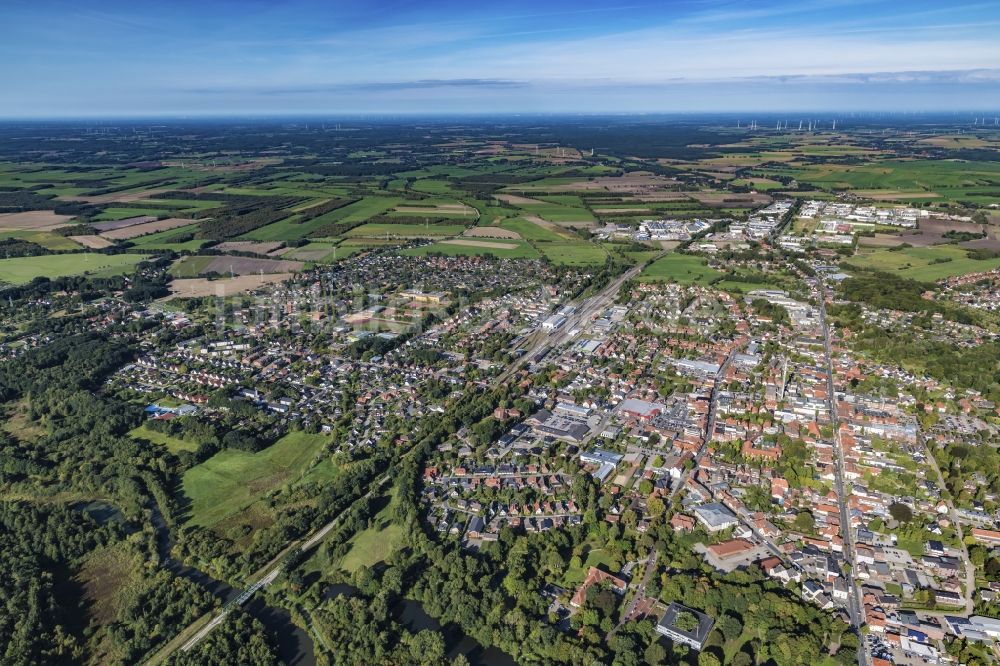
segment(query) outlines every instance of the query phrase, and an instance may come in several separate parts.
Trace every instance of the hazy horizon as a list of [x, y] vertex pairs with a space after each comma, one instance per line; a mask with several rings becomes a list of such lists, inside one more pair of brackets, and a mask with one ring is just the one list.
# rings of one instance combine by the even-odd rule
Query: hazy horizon
[[0, 76], [5, 86], [0, 118], [38, 118], [404, 114], [597, 114], [757, 112], [950, 111], [1000, 109], [1000, 5], [962, 0], [945, 6], [924, 0], [905, 4], [851, 0], [735, 3], [713, 0], [656, 3], [569, 1], [530, 3], [519, 0], [495, 8], [456, 2], [323, 2], [308, 0], [143, 4], [104, 0], [81, 7], [62, 0], [12, 0], [0, 7], [3, 24], [16, 27], [0, 47]]

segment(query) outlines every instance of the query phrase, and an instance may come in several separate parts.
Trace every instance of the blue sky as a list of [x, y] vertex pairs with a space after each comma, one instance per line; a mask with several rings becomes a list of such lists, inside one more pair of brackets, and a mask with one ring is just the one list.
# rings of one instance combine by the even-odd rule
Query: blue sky
[[233, 114], [243, 115], [397, 113], [667, 112], [801, 110], [998, 111], [1000, 103], [1000, 2], [950, 1], [795, 0], [774, 2], [705, 0], [596, 2], [589, 0], [528, 1], [234, 0], [0, 0], [0, 116], [13, 117]]

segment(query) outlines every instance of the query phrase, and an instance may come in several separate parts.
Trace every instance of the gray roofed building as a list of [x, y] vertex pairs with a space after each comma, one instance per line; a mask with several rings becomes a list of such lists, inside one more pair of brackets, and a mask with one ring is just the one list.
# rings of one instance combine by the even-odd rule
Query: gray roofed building
[[720, 531], [734, 526], [739, 523], [735, 514], [721, 503], [713, 502], [696, 507], [694, 511], [696, 518], [711, 532]]
[[585, 463], [604, 465], [608, 464], [615, 466], [623, 459], [623, 455], [599, 448], [595, 448], [580, 454], [580, 460]]
[[[714, 620], [706, 615], [675, 602], [672, 602], [656, 625], [657, 632], [667, 637], [676, 643], [684, 644], [696, 650], [701, 650], [714, 625]], [[684, 621], [685, 617], [690, 617], [698, 624], [695, 626], [686, 625]]]

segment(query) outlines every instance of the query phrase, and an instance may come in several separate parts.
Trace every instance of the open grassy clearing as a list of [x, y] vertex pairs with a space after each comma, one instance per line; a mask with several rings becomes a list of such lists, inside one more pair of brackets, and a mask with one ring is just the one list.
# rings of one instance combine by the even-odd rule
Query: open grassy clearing
[[85, 275], [97, 277], [107, 277], [129, 273], [137, 263], [147, 258], [144, 254], [127, 254], [107, 255], [95, 253], [75, 253], [70, 254], [0, 259], [0, 281], [18, 285], [27, 283], [37, 277], [47, 277], [52, 278], [73, 275]]
[[722, 274], [707, 265], [707, 261], [700, 256], [671, 253], [654, 262], [643, 270], [639, 277], [639, 281], [650, 282], [658, 281], [675, 282], [682, 284], [705, 284]]
[[350, 549], [339, 563], [340, 568], [353, 573], [363, 566], [371, 567], [387, 560], [403, 544], [403, 530], [402, 526], [392, 521], [389, 498], [385, 497], [380, 500], [385, 506], [370, 520], [371, 526], [355, 534], [349, 542]]
[[220, 452], [186, 472], [183, 477], [183, 491], [191, 501], [190, 522], [207, 527], [213, 526], [257, 501], [266, 494], [298, 479], [305, 473], [309, 464], [318, 455], [329, 440], [327, 436], [293, 431], [263, 451], [252, 453], [228, 449]]
[[181, 451], [186, 451], [193, 452], [197, 450], [197, 445], [173, 436], [150, 429], [145, 423], [129, 432], [129, 436], [138, 440], [144, 440], [157, 445], [163, 446], [172, 453], [176, 454]]
[[48, 433], [48, 429], [39, 423], [28, 418], [28, 405], [27, 400], [15, 401], [4, 406], [3, 414], [4, 418], [0, 428], [20, 441], [34, 442]]
[[586, 576], [587, 572], [591, 566], [601, 568], [607, 571], [611, 571], [612, 567], [608, 566], [611, 561], [611, 553], [602, 548], [591, 548], [579, 567], [569, 566], [563, 577], [563, 584], [567, 587], [572, 588], [582, 583]]

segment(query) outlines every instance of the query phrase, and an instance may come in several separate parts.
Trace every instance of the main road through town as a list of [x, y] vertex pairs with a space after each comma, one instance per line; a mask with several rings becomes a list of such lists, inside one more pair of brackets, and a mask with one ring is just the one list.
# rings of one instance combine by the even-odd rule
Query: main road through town
[[[820, 323], [824, 339], [825, 361], [827, 373], [827, 402], [834, 439], [834, 447], [837, 457], [837, 463], [835, 467], [835, 482], [840, 512], [841, 531], [844, 544], [844, 556], [848, 565], [846, 577], [850, 592], [848, 599], [848, 612], [852, 626], [859, 632], [859, 637], [863, 637], [860, 632], [865, 620], [860, 599], [860, 593], [854, 573], [856, 562], [855, 544], [848, 508], [848, 497], [845, 487], [844, 454], [839, 429], [836, 400], [834, 390], [831, 337], [825, 309], [826, 289], [821, 279], [817, 279], [819, 295]], [[868, 662], [867, 648], [863, 640], [859, 644], [858, 658], [860, 666], [867, 666]]]

